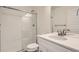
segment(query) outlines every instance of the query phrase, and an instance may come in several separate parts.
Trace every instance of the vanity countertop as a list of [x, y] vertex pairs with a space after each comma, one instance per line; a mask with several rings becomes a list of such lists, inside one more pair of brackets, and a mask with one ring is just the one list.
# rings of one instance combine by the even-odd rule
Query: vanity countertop
[[57, 35], [56, 31], [55, 33], [50, 33], [46, 34], [38, 35], [38, 37], [42, 38], [51, 42], [62, 46], [66, 48], [68, 48], [72, 50], [79, 51], [79, 34], [76, 34], [74, 32], [72, 36], [67, 36], [67, 35], [64, 37], [68, 39], [66, 40], [59, 40], [61, 39], [58, 40], [53, 38], [53, 36], [51, 39], [50, 35], [51, 36]]

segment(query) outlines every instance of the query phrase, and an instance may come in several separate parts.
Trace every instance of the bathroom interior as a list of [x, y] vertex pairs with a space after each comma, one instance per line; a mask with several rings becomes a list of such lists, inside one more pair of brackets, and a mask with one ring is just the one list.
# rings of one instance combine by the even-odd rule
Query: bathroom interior
[[0, 6], [0, 52], [79, 52], [79, 39], [78, 41], [79, 37], [79, 6]]

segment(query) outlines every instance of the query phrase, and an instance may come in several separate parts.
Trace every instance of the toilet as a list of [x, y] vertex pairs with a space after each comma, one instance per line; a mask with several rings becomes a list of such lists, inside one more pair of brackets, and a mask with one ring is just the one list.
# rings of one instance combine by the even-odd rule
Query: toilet
[[28, 44], [26, 47], [26, 51], [29, 52], [34, 52], [38, 51], [39, 46], [38, 45], [37, 43], [30, 43], [32, 44]]

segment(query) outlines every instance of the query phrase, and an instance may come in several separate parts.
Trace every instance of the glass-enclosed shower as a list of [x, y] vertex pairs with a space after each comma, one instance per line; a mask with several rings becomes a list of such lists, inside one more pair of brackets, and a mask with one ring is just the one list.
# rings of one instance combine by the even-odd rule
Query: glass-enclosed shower
[[21, 51], [26, 48], [27, 45], [31, 43], [36, 43], [36, 40], [37, 36], [36, 38], [37, 34], [37, 15], [34, 11], [30, 12], [32, 11], [29, 12], [21, 10], [16, 8], [4, 6], [3, 6], [1, 7], [0, 8], [0, 14], [1, 28], [1, 33], [0, 46], [1, 52], [12, 52]]
[[26, 13], [26, 14], [22, 19], [22, 46], [23, 50], [27, 48], [26, 47], [27, 45], [35, 42], [36, 44], [37, 42], [37, 24], [36, 17], [37, 19], [36, 15], [38, 14], [34, 13]]

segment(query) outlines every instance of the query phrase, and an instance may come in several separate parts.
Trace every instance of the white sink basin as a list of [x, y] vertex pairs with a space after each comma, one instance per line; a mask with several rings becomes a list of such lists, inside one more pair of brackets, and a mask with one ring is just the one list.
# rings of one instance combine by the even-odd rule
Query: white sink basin
[[67, 40], [68, 37], [73, 38], [79, 38], [79, 36], [74, 33], [67, 33], [66, 36], [58, 36], [57, 32], [55, 35], [50, 35], [49, 37], [53, 39], [60, 40]]
[[66, 37], [77, 38], [79, 38], [78, 34], [72, 33], [67, 33]]
[[63, 36], [49, 36], [50, 38], [58, 40], [66, 40], [68, 39]]

